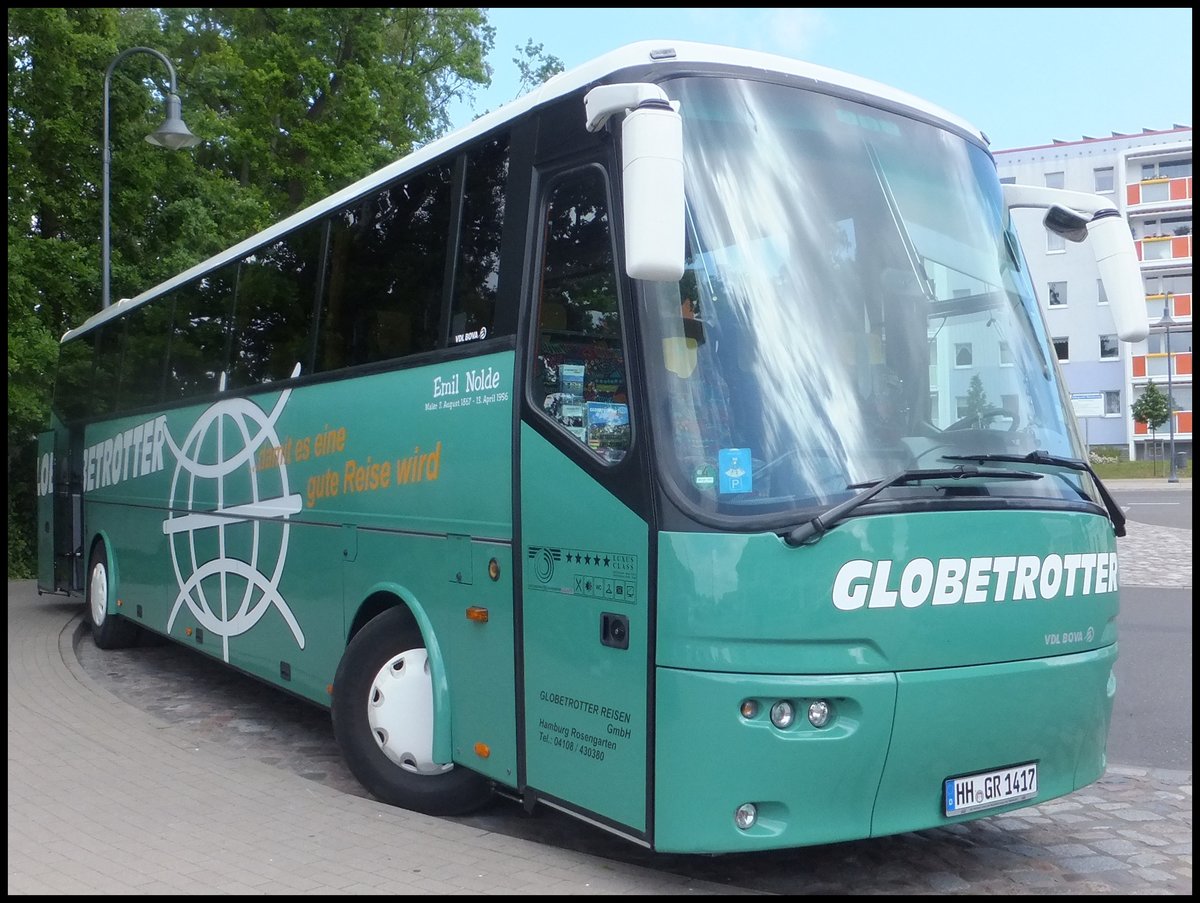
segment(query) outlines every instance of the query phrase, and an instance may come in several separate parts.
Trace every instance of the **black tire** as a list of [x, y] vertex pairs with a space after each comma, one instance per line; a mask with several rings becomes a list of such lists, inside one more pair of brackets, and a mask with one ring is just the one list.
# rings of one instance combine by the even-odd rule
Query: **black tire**
[[332, 719], [335, 736], [350, 771], [371, 794], [382, 802], [431, 815], [461, 815], [481, 808], [493, 794], [490, 780], [457, 764], [440, 765], [431, 761], [433, 726], [432, 684], [428, 676], [428, 659], [423, 640], [407, 609], [395, 606], [369, 621], [350, 642], [336, 672], [332, 696]]
[[105, 544], [101, 541], [94, 546], [89, 560], [86, 609], [93, 639], [98, 648], [108, 650], [125, 648], [135, 645], [139, 639], [140, 629], [136, 624], [117, 614], [110, 612], [108, 603], [111, 587]]

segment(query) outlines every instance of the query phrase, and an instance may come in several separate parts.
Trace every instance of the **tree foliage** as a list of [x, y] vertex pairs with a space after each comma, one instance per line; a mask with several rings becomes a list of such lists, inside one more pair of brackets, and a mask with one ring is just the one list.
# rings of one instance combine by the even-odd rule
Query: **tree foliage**
[[528, 92], [564, 70], [564, 65], [558, 57], [546, 52], [542, 44], [527, 40], [525, 47], [516, 47], [518, 55], [512, 60], [518, 71], [520, 77], [518, 89], [518, 96]]
[[979, 418], [993, 407], [989, 401], [980, 376], [977, 374], [973, 374], [969, 383], [968, 392], [966, 399], [966, 416]]
[[[151, 54], [129, 54], [112, 72], [110, 99], [111, 298], [131, 297], [447, 132], [450, 106], [491, 81], [486, 59], [495, 35], [481, 8], [26, 8], [9, 8], [9, 271], [9, 576], [28, 576], [31, 565], [35, 435], [46, 426], [58, 338], [99, 309], [104, 71], [118, 54], [135, 46], [156, 49], [175, 63], [184, 121], [204, 142], [190, 151], [168, 152], [142, 140], [161, 120], [169, 73]], [[546, 60], [539, 47], [529, 66]]]
[[1134, 402], [1131, 407], [1131, 413], [1135, 421], [1145, 424], [1153, 435], [1168, 420], [1171, 410], [1170, 403], [1166, 395], [1159, 390], [1154, 381], [1150, 380], [1142, 393]]

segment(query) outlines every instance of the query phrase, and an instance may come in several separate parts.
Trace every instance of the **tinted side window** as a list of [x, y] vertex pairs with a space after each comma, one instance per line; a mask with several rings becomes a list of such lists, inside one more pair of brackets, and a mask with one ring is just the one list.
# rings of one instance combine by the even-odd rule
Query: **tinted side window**
[[485, 338], [492, 333], [498, 282], [501, 234], [504, 216], [504, 197], [509, 165], [507, 139], [497, 139], [486, 144], [469, 155], [467, 160], [462, 219], [449, 340], [452, 344]]
[[418, 353], [437, 348], [449, 229], [450, 172], [447, 166], [440, 166], [388, 186], [334, 215], [332, 223], [328, 279], [317, 359], [317, 370], [329, 370]]
[[171, 326], [171, 302], [169, 298], [161, 298], [138, 306], [125, 317], [124, 338], [117, 383], [117, 405], [122, 410], [155, 404], [162, 399], [164, 366]]
[[309, 371], [313, 313], [325, 224], [318, 222], [310, 224], [243, 258], [238, 272], [228, 385], [231, 389], [289, 378], [299, 363], [301, 372]]
[[112, 413], [116, 410], [117, 382], [120, 363], [122, 338], [124, 323], [120, 318], [108, 322], [96, 331], [94, 363], [90, 386], [85, 390], [89, 401], [89, 413], [96, 415]]
[[166, 399], [183, 399], [217, 392], [226, 363], [228, 338], [227, 329], [234, 293], [237, 265], [233, 264], [183, 286], [177, 291], [168, 354], [168, 369], [165, 395]]
[[95, 411], [92, 397], [95, 348], [98, 331], [92, 330], [61, 345], [59, 355], [56, 374], [53, 410], [65, 421], [88, 416]]
[[599, 168], [587, 168], [573, 173], [558, 181], [547, 198], [536, 356], [531, 384], [534, 400], [558, 424], [605, 461], [620, 461], [629, 449], [630, 435], [625, 362], [618, 305], [617, 281], [610, 229], [605, 178]]

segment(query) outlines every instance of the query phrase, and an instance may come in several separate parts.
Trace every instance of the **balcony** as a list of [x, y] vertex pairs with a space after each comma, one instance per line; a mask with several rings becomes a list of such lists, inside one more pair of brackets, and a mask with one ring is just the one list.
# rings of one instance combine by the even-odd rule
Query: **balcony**
[[1191, 292], [1172, 294], [1167, 302], [1168, 296], [1162, 293], [1150, 294], [1146, 295], [1147, 317], [1152, 324], [1158, 321], [1163, 313], [1165, 301], [1169, 304], [1171, 317], [1182, 325], [1189, 325], [1192, 317], [1192, 309]]
[[1192, 254], [1192, 235], [1151, 236], [1134, 240], [1139, 261], [1145, 263], [1190, 261]]
[[[1135, 382], [1152, 379], [1159, 383], [1165, 383], [1168, 375], [1168, 355], [1164, 352], [1135, 354], [1132, 359], [1132, 375]], [[1172, 352], [1169, 356], [1173, 364], [1170, 375], [1173, 382], [1190, 383], [1192, 378], [1192, 351]]]
[[1175, 205], [1192, 200], [1192, 177], [1152, 179], [1126, 185], [1126, 204], [1128, 208], [1143, 206]]

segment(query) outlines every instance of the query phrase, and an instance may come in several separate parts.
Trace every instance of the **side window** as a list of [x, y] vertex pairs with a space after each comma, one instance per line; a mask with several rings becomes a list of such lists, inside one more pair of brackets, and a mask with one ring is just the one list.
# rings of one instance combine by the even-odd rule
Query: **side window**
[[449, 339], [451, 345], [484, 339], [492, 334], [497, 294], [501, 236], [504, 217], [504, 195], [508, 172], [508, 148], [506, 138], [489, 142], [467, 156], [461, 227]]
[[116, 412], [118, 377], [125, 322], [122, 318], [110, 320], [96, 331], [94, 367], [87, 393], [91, 407], [90, 413], [94, 415], [109, 414]]
[[118, 375], [117, 406], [122, 410], [154, 404], [161, 401], [167, 341], [171, 325], [171, 298], [163, 297], [139, 306], [126, 315], [123, 348]]
[[437, 348], [448, 242], [451, 174], [444, 164], [392, 183], [333, 215], [327, 281], [316, 366], [319, 372], [411, 355]]
[[556, 181], [545, 201], [542, 267], [538, 302], [537, 343], [531, 386], [534, 401], [554, 421], [603, 460], [612, 463], [622, 460], [629, 448], [630, 436], [625, 359], [621, 336], [616, 276], [605, 179], [601, 169], [590, 167], [569, 174]]
[[91, 399], [91, 387], [95, 384], [92, 379], [98, 330], [92, 330], [61, 345], [55, 378], [53, 410], [64, 420], [86, 417], [96, 413]]
[[236, 284], [237, 264], [232, 264], [183, 286], [176, 294], [172, 327], [170, 333], [165, 398], [182, 399], [218, 392], [228, 353], [228, 323]]
[[324, 235], [324, 222], [308, 225], [242, 259], [237, 279], [228, 387], [239, 388], [289, 378], [299, 363], [302, 372], [309, 371], [313, 311]]

